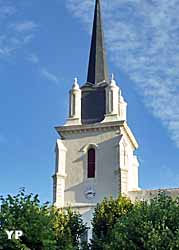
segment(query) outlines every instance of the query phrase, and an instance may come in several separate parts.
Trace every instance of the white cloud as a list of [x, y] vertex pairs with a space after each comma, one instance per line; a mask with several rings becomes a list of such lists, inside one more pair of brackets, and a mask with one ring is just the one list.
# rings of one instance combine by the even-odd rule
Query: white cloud
[[7, 56], [11, 55], [14, 50], [14, 48], [10, 47], [12, 48], [8, 47], [10, 48], [6, 47], [2, 47], [4, 48], [0, 48], [0, 56]]
[[22, 33], [23, 32], [31, 32], [38, 28], [38, 26], [35, 22], [31, 21], [24, 21], [22, 22], [14, 23], [10, 25], [10, 29], [11, 28], [16, 32]]
[[[105, 20], [105, 32], [108, 50], [111, 60], [134, 82], [137, 89], [142, 96], [145, 103], [155, 116], [161, 120], [163, 124], [167, 127], [172, 139], [179, 148], [179, 69], [179, 45], [178, 41], [179, 33], [179, 7], [178, 0], [161, 0], [163, 1], [154, 0], [150, 1], [146, 0], [103, 0], [103, 16]], [[88, 0], [67, 0], [67, 7], [74, 15], [82, 20], [87, 27], [91, 27], [93, 13], [94, 1]]]
[[27, 56], [27, 60], [32, 63], [34, 64], [38, 64], [39, 63], [39, 59], [37, 55], [35, 54], [31, 54]]
[[14, 6], [8, 5], [10, 4], [3, 5], [3, 3], [4, 2], [0, 1], [0, 18], [8, 17], [13, 15], [16, 13], [16, 9]]
[[40, 60], [40, 59], [37, 55], [32, 53], [33, 54], [29, 54], [26, 58], [26, 60], [30, 62], [35, 65], [42, 77], [46, 79], [48, 81], [55, 83], [57, 86], [59, 83], [59, 77], [53, 73], [48, 71], [47, 68], [42, 66]]
[[59, 78], [54, 74], [48, 71], [47, 69], [43, 68], [42, 70], [41, 68], [41, 73], [43, 77], [52, 82], [56, 84], [60, 83], [59, 82]]
[[[0, 0], [0, 24], [1, 28], [0, 33], [0, 59], [8, 57], [15, 54], [19, 49], [23, 48], [32, 41], [37, 30], [38, 26], [33, 20], [22, 20], [22, 18], [23, 14], [21, 8], [16, 9], [14, 1], [6, 1]], [[18, 3], [20, 7], [20, 1]]]

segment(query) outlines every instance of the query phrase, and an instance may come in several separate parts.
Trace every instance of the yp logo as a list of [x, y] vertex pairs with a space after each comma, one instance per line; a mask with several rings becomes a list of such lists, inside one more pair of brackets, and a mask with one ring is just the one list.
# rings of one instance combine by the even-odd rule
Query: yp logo
[[20, 237], [23, 236], [23, 232], [20, 230], [14, 230], [16, 231], [13, 230], [9, 231], [7, 230], [5, 231], [8, 237], [8, 240], [12, 240], [10, 239], [15, 238], [17, 240], [19, 240]]

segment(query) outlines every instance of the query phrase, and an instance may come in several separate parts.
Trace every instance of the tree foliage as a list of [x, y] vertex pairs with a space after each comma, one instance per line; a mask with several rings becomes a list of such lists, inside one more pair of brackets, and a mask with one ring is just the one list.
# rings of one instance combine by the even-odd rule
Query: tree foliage
[[[104, 199], [102, 203], [96, 206], [92, 223], [93, 225], [93, 237], [90, 248], [92, 250], [175, 250], [179, 249], [179, 198], [173, 199], [161, 193], [157, 196], [149, 201], [140, 201], [133, 204], [128, 198], [120, 197], [117, 199]], [[15, 196], [8, 195], [6, 198], [1, 197], [0, 224], [0, 249], [5, 250], [85, 250], [89, 249], [86, 242], [82, 244], [81, 240], [87, 229], [82, 220], [81, 216], [70, 209], [65, 210], [52, 207], [47, 204], [41, 205], [37, 195], [26, 195], [23, 189]], [[24, 234], [19, 240], [8, 240], [5, 230], [22, 230]]]
[[[8, 195], [6, 198], [1, 197], [0, 224], [0, 249], [7, 250], [56, 250], [54, 249], [63, 250], [71, 249], [76, 250], [80, 249], [80, 238], [86, 231], [86, 227], [83, 223], [81, 217], [78, 213], [73, 212], [71, 209], [65, 210], [56, 209], [55, 207], [51, 207], [47, 204], [48, 203], [41, 205], [39, 200], [38, 195], [26, 195], [24, 190], [22, 190], [15, 196]], [[19, 240], [11, 239], [13, 240], [8, 240], [5, 230], [23, 230], [23, 235]]]
[[[116, 206], [115, 200], [111, 201], [106, 200], [102, 205], [98, 205], [98, 209], [95, 211], [94, 230], [97, 244], [91, 249], [100, 250], [162, 250], [175, 250], [179, 249], [179, 199], [173, 199], [165, 195], [165, 193], [161, 193], [156, 197], [148, 201], [143, 201], [137, 202], [131, 206], [129, 201], [129, 206], [126, 207], [126, 201], [120, 205], [124, 206], [120, 214], [120, 210], [113, 216], [112, 217], [113, 211], [117, 211]], [[103, 234], [104, 235], [104, 243], [101, 248], [98, 243], [102, 238]], [[100, 230], [101, 225], [104, 225], [101, 227], [102, 236], [99, 231], [96, 235], [96, 230]], [[108, 213], [101, 216], [98, 215], [103, 213]], [[103, 233], [103, 228], [105, 228], [105, 233]], [[111, 218], [106, 220], [102, 218]], [[104, 207], [109, 209], [104, 209]], [[112, 204], [112, 207], [109, 205]], [[117, 199], [120, 200], [121, 198]]]
[[124, 197], [120, 197], [117, 199], [113, 199], [112, 197], [109, 199], [105, 198], [102, 202], [102, 203], [98, 204], [96, 208], [95, 207], [94, 215], [92, 223], [93, 227], [93, 239], [91, 243], [91, 249], [94, 250], [103, 250], [105, 245], [109, 240], [114, 226], [121, 217], [121, 216], [125, 216], [133, 207], [132, 203], [128, 198]]

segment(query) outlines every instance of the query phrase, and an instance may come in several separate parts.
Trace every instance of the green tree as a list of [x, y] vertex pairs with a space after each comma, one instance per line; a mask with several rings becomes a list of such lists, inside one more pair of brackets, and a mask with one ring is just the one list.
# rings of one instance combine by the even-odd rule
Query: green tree
[[174, 200], [170, 197], [166, 196], [164, 193], [160, 193], [158, 196], [148, 202], [146, 201], [137, 202], [129, 212], [125, 215], [120, 217], [118, 221], [115, 225], [110, 236], [110, 237], [104, 246], [103, 250], [107, 250], [111, 249], [116, 250], [175, 250], [179, 249], [179, 200], [178, 198]]
[[57, 249], [60, 250], [77, 250], [82, 248], [83, 249], [87, 249], [87, 242], [81, 242], [81, 240], [86, 233], [87, 229], [86, 225], [84, 225], [81, 217], [78, 213], [74, 212], [70, 208], [65, 211], [65, 212], [61, 209], [55, 209], [54, 207], [54, 226], [55, 236], [57, 243]]
[[124, 197], [120, 197], [117, 199], [113, 199], [112, 197], [109, 199], [105, 198], [102, 202], [102, 203], [98, 204], [96, 208], [95, 209], [92, 223], [93, 227], [93, 238], [91, 242], [91, 249], [94, 250], [104, 250], [105, 244], [109, 241], [111, 233], [114, 227], [114, 226], [121, 217], [122, 216], [126, 215], [133, 207], [132, 203], [128, 198]]
[[[76, 213], [69, 209], [68, 210], [56, 209], [55, 207], [51, 207], [48, 203], [41, 205], [39, 200], [38, 195], [26, 195], [24, 190], [22, 190], [15, 196], [8, 195], [6, 198], [1, 197], [0, 224], [0, 249], [7, 250], [68, 250], [72, 249], [75, 250], [80, 249], [80, 239], [82, 235], [86, 232], [86, 227], [83, 223], [80, 215]], [[18, 240], [8, 240], [5, 230], [23, 230], [23, 236]]]

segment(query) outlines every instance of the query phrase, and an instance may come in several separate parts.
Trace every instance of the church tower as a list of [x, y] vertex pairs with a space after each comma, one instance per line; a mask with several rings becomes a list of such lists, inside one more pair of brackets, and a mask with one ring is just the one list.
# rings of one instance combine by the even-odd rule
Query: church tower
[[128, 195], [129, 191], [135, 191], [139, 190], [138, 183], [138, 160], [134, 153], [138, 146], [135, 138], [127, 124], [127, 104], [124, 100], [120, 88], [115, 80], [114, 75], [109, 79], [105, 48], [101, 13], [100, 0], [96, 0], [89, 62], [87, 80], [85, 84], [80, 87], [77, 79], [75, 79], [72, 88], [69, 93], [69, 116], [64, 126], [55, 127], [60, 137], [56, 144], [56, 164], [55, 173], [53, 177], [54, 185], [54, 204], [58, 207], [66, 207], [70, 206], [75, 209], [78, 209], [83, 216], [84, 220], [90, 224], [93, 210], [97, 203], [110, 196], [116, 197], [120, 194]]

